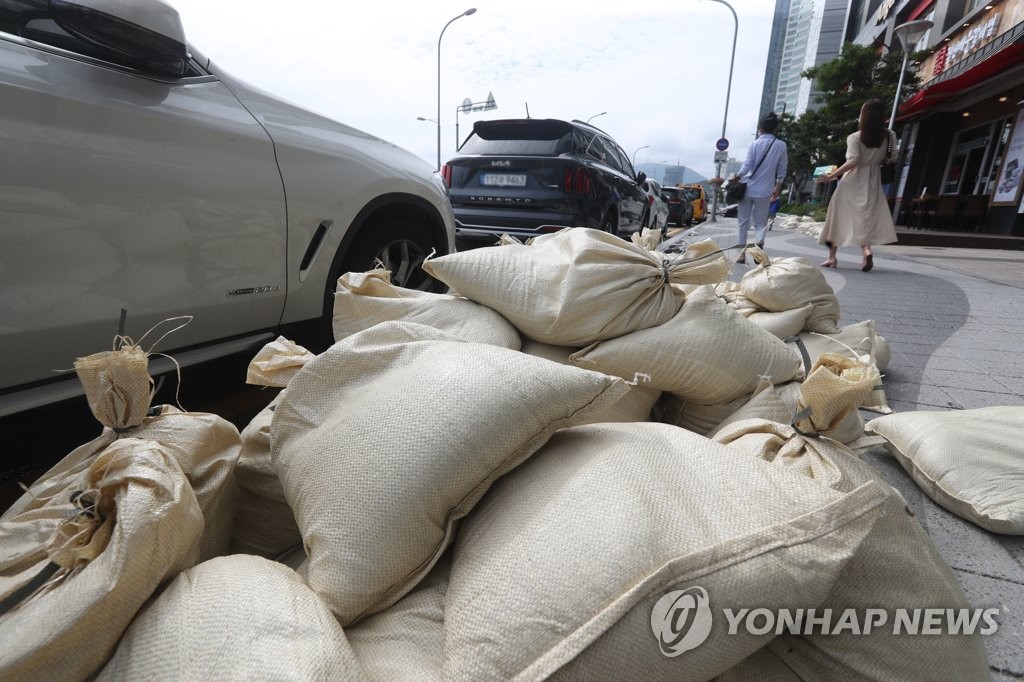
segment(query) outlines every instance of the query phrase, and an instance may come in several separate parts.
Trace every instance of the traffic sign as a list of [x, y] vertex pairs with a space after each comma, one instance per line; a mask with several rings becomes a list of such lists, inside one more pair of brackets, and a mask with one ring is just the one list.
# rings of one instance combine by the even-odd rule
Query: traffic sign
[[717, 164], [724, 163], [728, 163], [728, 152], [724, 151], [715, 151], [714, 162]]
[[719, 139], [716, 143], [716, 150], [725, 152], [729, 147], [729, 141], [724, 137]]

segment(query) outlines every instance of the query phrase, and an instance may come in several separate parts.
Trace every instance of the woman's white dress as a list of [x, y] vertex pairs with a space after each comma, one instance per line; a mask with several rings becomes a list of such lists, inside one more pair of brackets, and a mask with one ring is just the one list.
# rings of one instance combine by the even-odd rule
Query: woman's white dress
[[[842, 177], [828, 207], [825, 224], [818, 238], [819, 245], [829, 242], [837, 246], [884, 244], [897, 242], [897, 238], [889, 207], [880, 181], [880, 166], [886, 156], [888, 143], [884, 140], [878, 148], [870, 148], [861, 143], [859, 131], [848, 135], [846, 160], [856, 159], [857, 164]], [[896, 157], [896, 149], [894, 140], [892, 156]]]

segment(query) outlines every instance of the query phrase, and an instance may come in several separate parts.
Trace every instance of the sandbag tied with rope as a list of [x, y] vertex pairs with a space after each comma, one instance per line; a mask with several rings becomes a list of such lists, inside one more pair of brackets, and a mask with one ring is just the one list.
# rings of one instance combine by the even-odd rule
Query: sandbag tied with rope
[[757, 266], [744, 274], [740, 283], [743, 294], [753, 302], [770, 312], [779, 312], [791, 310], [812, 304], [812, 309], [806, 320], [805, 331], [824, 333], [837, 332], [840, 315], [840, 306], [833, 290], [819, 269], [804, 257], [769, 258], [760, 248], [754, 247], [749, 250]]
[[725, 255], [725, 251], [713, 239], [706, 239], [689, 245], [682, 255], [658, 254], [666, 263], [666, 277], [669, 283], [679, 285], [713, 285], [721, 283], [727, 279], [731, 271], [731, 265]]
[[88, 462], [74, 486], [41, 501], [37, 507], [0, 523], [0, 679], [87, 679], [108, 659], [136, 612], [166, 579], [197, 563], [205, 518], [191, 486], [170, 448], [153, 441], [126, 437], [116, 440]]
[[497, 311], [525, 335], [539, 342], [561, 346], [582, 346], [661, 324], [676, 314], [686, 296], [670, 286], [670, 278], [676, 267], [665, 263], [660, 255], [610, 234], [587, 228], [571, 228], [535, 239], [531, 245], [509, 244], [496, 248], [479, 248], [429, 259], [423, 263], [423, 270], [467, 298]]
[[[96, 438], [71, 452], [33, 483], [22, 496], [0, 517], [0, 522], [31, 515], [57, 497], [68, 492], [87, 488], [83, 482], [94, 461], [119, 439], [129, 437], [155, 442], [177, 461], [198, 501], [206, 523], [199, 545], [201, 560], [227, 552], [235, 502], [234, 470], [242, 447], [238, 429], [222, 417], [213, 414], [188, 412], [171, 405], [150, 406], [153, 382], [146, 368], [146, 358], [153, 351], [144, 351], [121, 333], [115, 341], [121, 348], [80, 359], [81, 374], [89, 392], [90, 409], [105, 425], [103, 432]], [[142, 406], [147, 408], [141, 419], [137, 416]]]
[[657, 247], [663, 240], [664, 234], [661, 229], [644, 228], [639, 232], [634, 232], [631, 236], [632, 243], [639, 245], [650, 251], [655, 251]]

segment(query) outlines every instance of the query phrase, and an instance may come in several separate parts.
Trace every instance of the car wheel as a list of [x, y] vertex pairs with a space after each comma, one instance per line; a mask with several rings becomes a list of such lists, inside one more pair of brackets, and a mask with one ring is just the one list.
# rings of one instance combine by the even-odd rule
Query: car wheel
[[618, 236], [617, 220], [613, 209], [609, 209], [605, 214], [601, 222], [600, 230]]

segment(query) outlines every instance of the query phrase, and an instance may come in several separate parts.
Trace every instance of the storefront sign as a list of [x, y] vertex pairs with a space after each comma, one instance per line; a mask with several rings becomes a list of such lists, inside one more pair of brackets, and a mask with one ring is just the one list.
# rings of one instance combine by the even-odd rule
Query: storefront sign
[[936, 51], [933, 58], [932, 77], [936, 76], [944, 71], [946, 66], [948, 54], [948, 43]]
[[878, 9], [875, 22], [876, 25], [882, 24], [888, 17], [893, 8], [896, 3], [896, 0], [885, 0]]
[[1000, 12], [994, 14], [984, 22], [970, 29], [966, 34], [949, 44], [945, 61], [950, 64], [956, 63], [981, 47], [983, 43], [997, 35], [1001, 16]]
[[1022, 176], [1024, 176], [1024, 109], [1020, 109], [1017, 114], [1013, 129], [1004, 154], [1003, 162], [992, 199], [992, 205], [1015, 205], [1021, 185]]

